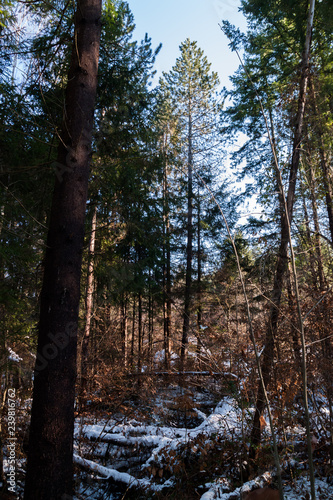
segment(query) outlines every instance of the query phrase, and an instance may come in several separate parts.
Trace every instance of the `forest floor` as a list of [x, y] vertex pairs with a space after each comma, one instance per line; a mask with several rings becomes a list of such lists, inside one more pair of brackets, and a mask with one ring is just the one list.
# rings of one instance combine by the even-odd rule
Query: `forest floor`
[[[86, 401], [85, 412], [77, 416], [75, 426], [75, 500], [165, 499], [190, 500], [232, 500], [241, 499], [251, 490], [268, 485], [276, 489], [277, 481], [269, 426], [263, 420], [263, 438], [255, 465], [248, 461], [249, 439], [254, 409], [248, 399], [240, 398], [232, 378], [222, 380], [211, 377], [198, 377], [193, 374], [182, 379], [161, 377], [131, 381], [130, 390], [119, 398], [119, 391], [124, 388], [113, 386], [114, 392], [100, 397], [95, 393], [91, 400]], [[274, 422], [278, 440], [285, 500], [308, 500], [310, 496], [308, 459], [302, 408], [297, 397], [291, 405], [291, 414], [280, 418], [277, 412]], [[333, 500], [333, 473], [329, 442], [329, 412], [324, 396], [318, 393], [311, 401], [311, 421], [313, 432], [313, 454], [315, 470], [316, 496], [317, 500]], [[18, 494], [15, 498], [23, 499], [25, 457], [23, 451], [17, 462]], [[22, 438], [28, 421], [29, 403], [22, 404], [18, 426]], [[4, 460], [4, 470], [8, 466], [5, 453]]]
[[[244, 497], [246, 493], [256, 488], [268, 485], [277, 489], [277, 481], [269, 426], [264, 421], [262, 442], [255, 465], [248, 462], [249, 437], [254, 410], [248, 402], [237, 397], [233, 383], [192, 376], [182, 381], [155, 381], [154, 389], [144, 383], [126, 399], [118, 410], [110, 418], [107, 407], [96, 413], [87, 414], [76, 421], [75, 438], [75, 452], [77, 491], [77, 499], [145, 499], [210, 500], [217, 499], [230, 500]], [[302, 407], [295, 401], [293, 407], [294, 415], [283, 425], [276, 420], [284, 493], [284, 497], [289, 500], [310, 498], [310, 490], [307, 449]], [[311, 409], [312, 426], [314, 430], [313, 447], [317, 500], [333, 500], [333, 477], [331, 464], [329, 459], [328, 410], [323, 397], [319, 395]]]

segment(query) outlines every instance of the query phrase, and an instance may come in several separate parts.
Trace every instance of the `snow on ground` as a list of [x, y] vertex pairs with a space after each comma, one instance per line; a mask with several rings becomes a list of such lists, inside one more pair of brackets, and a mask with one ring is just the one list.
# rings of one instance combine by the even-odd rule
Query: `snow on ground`
[[[200, 500], [233, 500], [236, 498], [242, 498], [242, 495], [251, 491], [254, 489], [261, 488], [268, 484], [272, 478], [268, 472], [253, 480], [246, 483], [241, 487], [236, 489], [231, 492], [225, 492], [226, 489], [229, 490], [228, 483], [224, 478], [220, 478], [213, 482], [208, 491], [201, 496]], [[311, 497], [306, 495], [310, 492], [310, 481], [303, 477], [295, 481], [293, 486], [289, 485], [283, 485], [283, 491], [285, 500], [297, 500], [309, 498]], [[315, 482], [316, 496], [317, 500], [333, 500], [333, 486], [327, 484], [327, 482], [317, 478]]]
[[[163, 349], [161, 350], [156, 352], [156, 353], [153, 360], [155, 365], [162, 365], [165, 361], [165, 349]], [[170, 356], [171, 365], [173, 365], [178, 358], [179, 360], [179, 357], [175, 352], [171, 351], [169, 356]]]
[[[141, 470], [146, 471], [153, 466], [159, 466], [163, 467], [163, 463], [168, 460], [168, 454], [173, 450], [177, 451], [184, 445], [204, 435], [208, 440], [210, 435], [226, 434], [230, 436], [230, 432], [241, 432], [240, 411], [232, 398], [222, 401], [209, 416], [200, 410], [196, 410], [197, 415], [203, 419], [202, 423], [193, 429], [189, 429], [182, 427], [177, 428], [166, 426], [146, 424], [139, 424], [136, 420], [123, 423], [110, 422], [102, 424], [75, 424], [75, 435], [76, 439], [82, 436], [98, 444], [94, 451], [94, 456], [103, 456], [104, 448], [107, 443], [121, 447], [138, 447], [149, 450], [148, 457], [141, 465]], [[116, 482], [126, 483], [130, 487], [138, 487], [156, 491], [170, 487], [173, 483], [172, 479], [161, 484], [156, 484], [150, 479], [137, 479], [130, 474], [118, 472], [115, 468], [103, 466], [94, 461], [81, 457], [78, 452], [78, 446], [76, 446], [75, 462], [85, 468], [94, 472], [105, 479], [111, 479]]]
[[[219, 499], [228, 500], [232, 496], [233, 498], [236, 494], [238, 498], [242, 498], [242, 494], [249, 492], [255, 488], [263, 487], [268, 484], [272, 478], [271, 474], [267, 472], [261, 476], [244, 484], [242, 487], [238, 488], [231, 493], [230, 492], [229, 484], [219, 478], [211, 484], [212, 485], [208, 491], [202, 495], [200, 500], [212, 500]], [[229, 493], [224, 493], [225, 489], [229, 489]]]
[[148, 490], [157, 492], [162, 490], [173, 486], [174, 482], [170, 479], [166, 481], [162, 484], [156, 484], [145, 478], [139, 479], [129, 474], [124, 472], [120, 472], [114, 469], [100, 465], [93, 461], [82, 458], [76, 454], [74, 454], [74, 462], [96, 473], [104, 479], [112, 479], [114, 482], [124, 484], [128, 486], [128, 488], [139, 488], [143, 490]]
[[196, 409], [196, 412], [204, 421], [194, 429], [180, 428], [175, 428], [167, 426], [151, 425], [139, 425], [131, 423], [110, 425], [84, 425], [80, 430], [77, 423], [75, 430], [76, 438], [80, 433], [87, 438], [93, 440], [101, 440], [115, 444], [124, 445], [130, 445], [137, 444], [145, 446], [156, 446], [158, 450], [172, 442], [176, 448], [180, 443], [185, 443], [195, 438], [199, 435], [223, 434], [233, 432], [241, 432], [241, 414], [235, 403], [232, 399], [226, 399], [217, 406], [212, 414], [207, 417], [202, 411]]
[[[76, 445], [75, 462], [83, 467], [93, 471], [103, 478], [126, 484], [129, 487], [134, 487], [157, 492], [165, 488], [172, 488], [174, 480], [173, 476], [167, 481], [156, 483], [148, 471], [155, 467], [162, 467], [170, 458], [170, 452], [176, 457], [183, 446], [202, 437], [206, 440], [214, 439], [218, 436], [225, 439], [242, 435], [242, 427], [244, 423], [244, 414], [235, 400], [231, 398], [226, 398], [219, 402], [213, 411], [208, 416], [202, 411], [198, 409], [193, 409], [203, 421], [193, 429], [163, 425], [145, 424], [133, 419], [119, 423], [114, 420], [91, 425], [87, 423], [81, 426], [77, 423], [75, 429], [76, 438], [82, 436], [95, 443], [95, 457], [103, 456], [106, 447], [113, 446], [111, 454], [113, 458], [112, 466], [106, 467], [94, 461], [79, 456]], [[220, 477], [211, 482], [206, 484], [207, 491], [201, 496], [201, 500], [227, 500], [241, 497], [243, 493], [248, 492], [255, 488], [263, 487], [272, 481], [272, 475], [268, 472], [232, 491], [232, 478]], [[112, 452], [119, 447], [119, 457], [123, 450], [137, 449], [144, 450], [145, 457], [139, 464], [139, 469], [146, 477], [138, 480], [132, 473], [120, 472], [117, 469], [116, 453]], [[286, 500], [307, 499], [306, 493], [310, 492], [309, 480], [304, 475], [304, 470], [299, 477], [293, 481], [292, 485], [285, 482], [284, 487], [284, 496]], [[333, 488], [326, 480], [316, 478], [317, 500], [333, 500]], [[285, 429], [291, 443], [304, 441], [304, 430], [301, 426]], [[248, 416], [252, 415], [253, 409], [248, 407], [246, 411]], [[125, 463], [128, 458], [125, 453], [121, 463]], [[269, 429], [265, 429], [265, 435], [269, 438]]]
[[[289, 485], [285, 486], [284, 490], [285, 500], [298, 500], [304, 496], [306, 498], [304, 494], [306, 493], [310, 493], [310, 482], [307, 478], [303, 477], [296, 481], [293, 488]], [[329, 485], [326, 481], [316, 478], [315, 481], [316, 498], [319, 500], [333, 500], [333, 485]]]

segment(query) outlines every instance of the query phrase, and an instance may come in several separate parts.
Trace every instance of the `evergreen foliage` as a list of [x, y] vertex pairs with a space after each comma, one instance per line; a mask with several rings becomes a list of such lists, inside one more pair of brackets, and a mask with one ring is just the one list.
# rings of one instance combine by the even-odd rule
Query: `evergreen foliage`
[[[308, 380], [313, 429], [321, 428], [320, 450], [313, 448], [318, 474], [331, 474], [333, 456], [332, 323], [333, 192], [332, 169], [333, 147], [333, 5], [328, 0], [316, 1], [309, 64], [304, 67], [304, 50], [307, 32], [308, 0], [241, 0], [241, 9], [247, 20], [246, 34], [222, 19], [221, 27], [233, 50], [241, 56], [241, 65], [231, 77], [231, 89], [220, 89], [219, 77], [196, 42], [186, 38], [180, 45], [175, 65], [156, 82], [155, 63], [161, 47], [154, 48], [148, 34], [140, 41], [135, 40], [135, 19], [126, 0], [106, 0], [103, 4], [101, 44], [94, 120], [86, 213], [79, 302], [76, 414], [84, 419], [95, 412], [137, 412], [141, 401], [149, 410], [160, 389], [181, 387], [175, 406], [179, 425], [197, 421], [195, 395], [215, 387], [236, 399], [242, 422], [242, 442], [230, 440], [218, 449], [220, 475], [226, 452], [230, 471], [241, 469], [234, 487], [263, 469], [269, 454], [263, 441], [264, 392], [258, 381], [256, 355], [248, 335], [252, 328], [270, 404], [275, 412], [274, 428], [280, 440], [282, 462], [291, 456], [289, 430], [304, 423], [302, 400], [302, 344], [305, 340]], [[13, 382], [22, 400], [32, 395], [32, 367], [37, 347], [43, 276], [50, 249], [47, 238], [54, 189], [69, 172], [60, 167], [57, 154], [63, 144], [61, 124], [66, 117], [65, 102], [74, 33], [75, 12], [73, 2], [3, 0], [0, 9], [0, 344], [2, 442], [4, 423], [6, 392]], [[150, 481], [157, 482], [159, 471], [178, 481], [176, 490], [184, 494], [189, 471], [196, 471], [195, 490], [204, 474], [215, 474], [214, 453], [223, 440], [220, 434], [203, 445], [199, 434], [187, 448], [168, 448], [168, 464], [163, 466], [162, 448], [158, 450], [160, 465], [150, 467]], [[251, 208], [255, 197], [258, 215], [247, 215], [243, 225], [240, 220], [247, 199]], [[301, 134], [295, 143], [301, 98], [304, 106]], [[286, 229], [285, 200], [289, 209], [292, 250]], [[199, 446], [207, 449], [196, 463]], [[53, 285], [44, 283], [44, 299]], [[302, 451], [303, 464], [312, 453]], [[72, 214], [73, 201], [68, 200], [68, 215]], [[228, 235], [221, 211], [232, 231]], [[299, 90], [306, 76], [305, 95]], [[241, 282], [245, 283], [246, 298], [241, 294]], [[292, 272], [293, 261], [297, 269], [297, 281]], [[22, 359], [12, 361], [12, 350]], [[294, 169], [295, 151], [300, 161]]]

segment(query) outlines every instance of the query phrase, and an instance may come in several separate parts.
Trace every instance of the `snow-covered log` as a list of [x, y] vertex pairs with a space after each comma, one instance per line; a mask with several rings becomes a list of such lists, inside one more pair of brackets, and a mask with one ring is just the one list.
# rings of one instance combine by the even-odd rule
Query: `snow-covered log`
[[81, 431], [82, 435], [89, 439], [96, 440], [125, 448], [131, 447], [148, 449], [153, 448], [151, 455], [145, 461], [142, 465], [143, 469], [149, 469], [153, 466], [162, 468], [166, 457], [170, 451], [177, 451], [185, 445], [188, 445], [204, 436], [206, 441], [210, 440], [210, 435], [225, 434], [229, 435], [233, 432], [240, 432], [241, 428], [241, 414], [236, 404], [233, 400], [224, 400], [216, 407], [214, 412], [208, 416], [199, 410], [197, 410], [198, 415], [203, 419], [202, 423], [193, 429], [164, 427], [152, 425], [137, 425], [129, 424], [110, 426], [88, 425], [83, 427]]
[[164, 439], [166, 441], [176, 439], [189, 439], [194, 438], [199, 434], [205, 433], [207, 436], [213, 433], [226, 431], [230, 432], [233, 429], [240, 428], [241, 413], [237, 407], [237, 403], [230, 399], [225, 399], [218, 404], [213, 413], [207, 416], [201, 411], [194, 408], [194, 411], [203, 419], [202, 423], [193, 429], [181, 428], [174, 428], [166, 426], [146, 425], [135, 425], [129, 424], [109, 426], [93, 425], [85, 425], [81, 431], [84, 436], [90, 439], [97, 439], [104, 442], [114, 442], [115, 444], [132, 446], [136, 444], [159, 445]]
[[94, 439], [98, 440], [119, 446], [124, 446], [128, 447], [132, 446], [146, 447], [148, 448], [156, 446], [160, 444], [161, 439], [165, 441], [165, 442], [170, 441], [170, 438], [163, 438], [160, 436], [149, 435], [141, 436], [128, 436], [117, 433], [101, 433], [96, 429], [92, 430], [83, 430], [82, 435], [84, 435], [90, 439], [94, 440]]
[[142, 490], [147, 490], [160, 491], [163, 489], [173, 486], [173, 482], [171, 480], [163, 482], [165, 484], [155, 484], [147, 479], [139, 479], [127, 473], [117, 471], [117, 470], [105, 467], [90, 460], [83, 458], [76, 454], [74, 454], [74, 463], [97, 474], [103, 478], [103, 479], [111, 481], [120, 486], [124, 486], [127, 488], [132, 488]]
[[200, 500], [231, 500], [235, 498], [243, 498], [246, 494], [250, 493], [253, 489], [258, 487], [263, 488], [272, 481], [272, 477], [270, 473], [266, 472], [261, 476], [254, 479], [246, 483], [242, 486], [231, 492], [227, 493], [223, 493], [223, 484], [219, 479], [214, 482], [208, 491], [201, 496]]

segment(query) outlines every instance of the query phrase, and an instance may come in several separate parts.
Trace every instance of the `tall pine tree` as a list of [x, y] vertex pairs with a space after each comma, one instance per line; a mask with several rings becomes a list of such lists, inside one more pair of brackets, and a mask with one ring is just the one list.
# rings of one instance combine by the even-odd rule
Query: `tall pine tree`
[[186, 177], [185, 186], [187, 210], [185, 215], [186, 221], [186, 253], [184, 303], [180, 362], [182, 371], [185, 363], [190, 325], [190, 320], [193, 295], [193, 279], [194, 237], [195, 233], [194, 220], [195, 176], [207, 176], [207, 168], [205, 168], [205, 150], [213, 147], [216, 130], [216, 120], [219, 107], [217, 90], [219, 85], [219, 81], [217, 73], [211, 71], [211, 66], [203, 52], [196, 43], [187, 38], [180, 46], [180, 54], [174, 66], [169, 73], [164, 73], [160, 83], [160, 89], [163, 94], [169, 97], [172, 111], [172, 118], [177, 124], [178, 137], [176, 142], [178, 151], [175, 161], [175, 166], [179, 171], [182, 178]]

